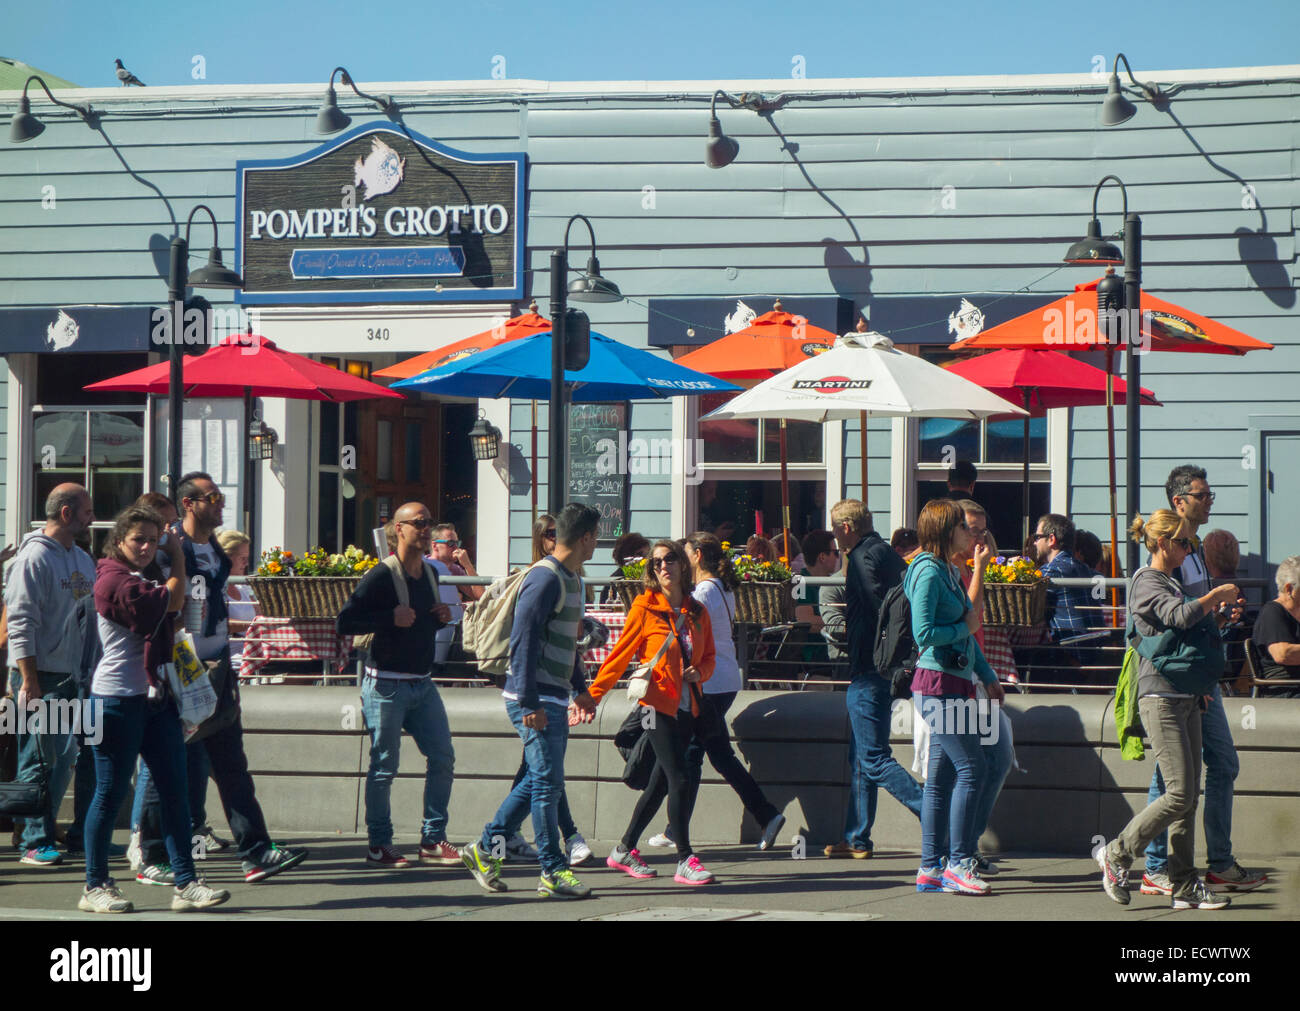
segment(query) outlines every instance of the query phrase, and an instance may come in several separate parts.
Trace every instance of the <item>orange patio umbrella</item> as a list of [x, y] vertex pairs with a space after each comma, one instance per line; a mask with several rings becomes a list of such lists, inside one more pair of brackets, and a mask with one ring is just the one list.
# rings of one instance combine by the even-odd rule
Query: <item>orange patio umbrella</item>
[[[747, 326], [676, 359], [677, 364], [720, 378], [763, 380], [784, 371], [792, 366], [831, 349], [838, 335], [812, 324], [804, 317], [785, 312], [779, 298], [771, 311], [758, 316]], [[780, 419], [779, 435], [784, 554], [789, 559], [789, 503], [786, 419]], [[866, 500], [866, 425], [864, 415], [862, 422], [863, 499]]]

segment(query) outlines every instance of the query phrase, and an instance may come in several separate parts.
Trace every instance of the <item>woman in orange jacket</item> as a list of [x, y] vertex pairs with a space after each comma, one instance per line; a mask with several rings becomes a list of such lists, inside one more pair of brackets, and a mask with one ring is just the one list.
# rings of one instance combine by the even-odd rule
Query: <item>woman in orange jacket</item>
[[647, 709], [642, 720], [656, 757], [656, 767], [635, 808], [624, 837], [607, 858], [607, 866], [639, 879], [657, 876], [640, 858], [636, 843], [656, 814], [667, 794], [669, 819], [673, 827], [679, 862], [673, 879], [680, 884], [705, 885], [715, 880], [693, 852], [689, 843], [690, 793], [685, 757], [692, 734], [692, 720], [699, 712], [699, 685], [712, 675], [715, 659], [713, 633], [707, 610], [690, 596], [689, 571], [675, 542], [661, 539], [652, 547], [644, 575], [645, 591], [632, 602], [621, 636], [588, 689], [589, 702], [597, 702], [614, 686], [634, 658], [654, 665], [639, 705]]

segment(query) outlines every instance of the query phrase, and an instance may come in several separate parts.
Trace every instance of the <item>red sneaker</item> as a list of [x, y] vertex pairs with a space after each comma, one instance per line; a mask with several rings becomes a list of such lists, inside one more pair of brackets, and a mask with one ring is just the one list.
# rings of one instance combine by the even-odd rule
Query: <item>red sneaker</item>
[[371, 866], [390, 868], [406, 868], [410, 866], [410, 862], [394, 847], [390, 845], [378, 847], [369, 847], [367, 852], [366, 863]]
[[444, 840], [434, 843], [421, 844], [417, 861], [421, 864], [438, 866], [459, 867], [463, 864], [458, 850], [446, 841]]

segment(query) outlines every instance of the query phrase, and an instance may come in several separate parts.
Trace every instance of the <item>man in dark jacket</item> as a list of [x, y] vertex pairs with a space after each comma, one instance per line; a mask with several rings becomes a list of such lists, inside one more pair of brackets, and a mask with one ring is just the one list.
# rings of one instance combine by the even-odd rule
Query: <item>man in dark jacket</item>
[[831, 508], [832, 532], [846, 557], [845, 618], [847, 627], [850, 682], [846, 697], [851, 726], [850, 763], [852, 779], [844, 839], [824, 848], [828, 857], [869, 858], [873, 851], [870, 835], [876, 812], [878, 788], [883, 787], [920, 818], [922, 787], [893, 757], [890, 745], [891, 705], [891, 684], [877, 673], [872, 656], [881, 601], [890, 588], [900, 583], [906, 566], [894, 549], [873, 530], [872, 517], [861, 501], [844, 499]]

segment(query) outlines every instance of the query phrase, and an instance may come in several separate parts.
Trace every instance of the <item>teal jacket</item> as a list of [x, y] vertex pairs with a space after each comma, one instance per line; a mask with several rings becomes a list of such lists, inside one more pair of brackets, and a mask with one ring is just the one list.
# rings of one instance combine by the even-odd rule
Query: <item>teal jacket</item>
[[[910, 604], [912, 631], [919, 653], [917, 666], [942, 671], [974, 682], [977, 677], [987, 684], [995, 683], [997, 676], [965, 623], [965, 614], [971, 607], [970, 600], [950, 565], [942, 563], [931, 553], [922, 552], [911, 562], [904, 579], [904, 591]], [[957, 654], [965, 654], [965, 666], [958, 666], [950, 660]]]

